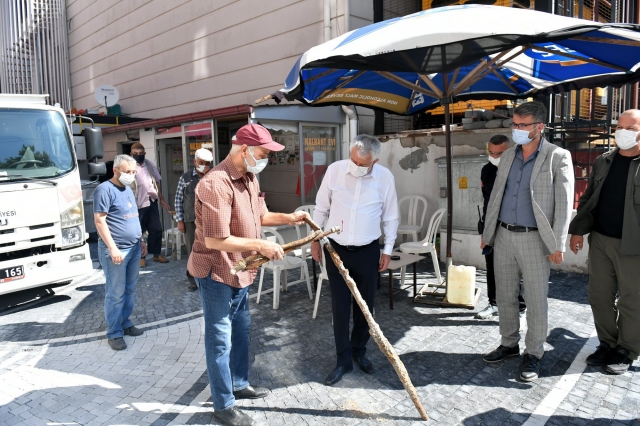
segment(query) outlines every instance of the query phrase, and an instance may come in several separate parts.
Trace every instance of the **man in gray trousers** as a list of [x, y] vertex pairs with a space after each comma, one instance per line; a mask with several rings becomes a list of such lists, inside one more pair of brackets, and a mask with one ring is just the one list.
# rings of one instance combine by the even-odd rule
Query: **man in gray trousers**
[[616, 148], [598, 157], [592, 167], [586, 192], [581, 196], [576, 216], [570, 224], [570, 248], [576, 255], [583, 246], [583, 235], [589, 234], [589, 251], [588, 256], [589, 276], [588, 299], [592, 309], [595, 326], [600, 343], [597, 350], [586, 358], [587, 363], [593, 366], [601, 366], [605, 373], [617, 375], [626, 373], [640, 351], [640, 110], [627, 110], [618, 119], [615, 135]]
[[527, 327], [524, 356], [520, 368], [520, 380], [529, 382], [537, 379], [540, 371], [540, 360], [544, 354], [544, 345], [548, 330], [548, 284], [551, 262], [558, 264], [562, 262], [566, 244], [574, 194], [574, 174], [570, 153], [547, 141], [542, 135], [548, 112], [542, 103], [528, 102], [515, 108], [512, 126], [512, 138], [516, 145], [503, 153], [487, 210], [483, 242], [494, 247], [494, 265], [496, 277], [497, 304], [500, 310], [499, 323], [502, 339], [499, 347], [482, 358], [487, 362], [497, 362], [512, 356], [519, 356], [519, 308], [520, 280], [522, 276], [524, 297], [527, 302]]

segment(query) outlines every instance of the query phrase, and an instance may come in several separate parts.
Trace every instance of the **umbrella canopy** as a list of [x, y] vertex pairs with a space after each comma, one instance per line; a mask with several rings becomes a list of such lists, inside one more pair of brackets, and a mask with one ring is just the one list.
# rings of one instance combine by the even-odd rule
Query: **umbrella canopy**
[[560, 16], [532, 10], [480, 5], [464, 5], [432, 9], [363, 27], [315, 47], [304, 53], [292, 68], [281, 92], [289, 100], [298, 100], [310, 105], [353, 104], [382, 109], [396, 114], [409, 115], [438, 106], [445, 100], [525, 98], [537, 94], [606, 86], [618, 86], [640, 79], [640, 26], [631, 24], [608, 24]]
[[449, 120], [449, 104], [456, 101], [471, 99], [503, 99], [526, 98], [534, 95], [606, 86], [618, 86], [640, 80], [640, 26], [632, 24], [610, 24], [560, 16], [532, 10], [480, 5], [461, 5], [427, 10], [407, 16], [380, 22], [355, 30], [308, 50], [296, 62], [280, 91], [255, 102], [260, 102], [269, 98], [297, 100], [311, 106], [342, 105], [360, 105], [402, 115], [411, 115], [443, 104], [446, 132], [447, 178], [447, 264], [451, 262], [452, 210], [451, 146]]

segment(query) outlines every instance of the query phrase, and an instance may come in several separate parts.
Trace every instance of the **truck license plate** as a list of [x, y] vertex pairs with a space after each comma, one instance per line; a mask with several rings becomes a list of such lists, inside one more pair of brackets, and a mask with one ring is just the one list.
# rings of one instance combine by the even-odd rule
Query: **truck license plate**
[[18, 266], [16, 267], [7, 268], [3, 269], [0, 269], [0, 283], [4, 283], [25, 278], [24, 267], [22, 266]]

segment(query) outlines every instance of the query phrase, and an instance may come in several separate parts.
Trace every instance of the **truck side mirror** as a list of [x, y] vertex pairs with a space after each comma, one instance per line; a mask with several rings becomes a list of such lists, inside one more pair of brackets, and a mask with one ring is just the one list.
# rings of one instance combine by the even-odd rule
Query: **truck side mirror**
[[101, 128], [87, 128], [82, 129], [82, 133], [85, 139], [85, 145], [86, 149], [87, 159], [90, 162], [98, 158], [103, 158], [104, 153], [102, 137]]
[[106, 175], [106, 164], [102, 162], [98, 163], [89, 162], [88, 165], [88, 174], [91, 176], [102, 176]]

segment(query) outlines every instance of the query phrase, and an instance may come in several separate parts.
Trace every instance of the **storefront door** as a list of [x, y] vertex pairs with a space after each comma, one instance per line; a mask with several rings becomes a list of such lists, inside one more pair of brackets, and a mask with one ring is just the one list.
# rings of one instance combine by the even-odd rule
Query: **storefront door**
[[193, 162], [196, 150], [203, 148], [212, 151], [214, 159], [213, 163], [218, 165], [218, 153], [214, 143], [214, 122], [210, 121], [186, 124], [184, 126], [185, 145], [187, 148], [187, 154], [186, 158], [185, 171], [192, 171], [194, 167]]
[[[161, 183], [161, 189], [166, 201], [174, 212], [175, 208], [175, 197], [178, 183], [184, 169], [183, 152], [182, 138], [167, 138], [158, 140], [159, 160], [159, 166], [162, 178]], [[163, 209], [161, 209], [161, 215], [163, 223], [163, 228], [166, 230], [171, 228], [171, 216]]]
[[338, 137], [338, 127], [327, 125], [317, 125], [301, 123], [299, 132], [301, 147], [300, 175], [298, 185], [297, 194], [300, 196], [302, 205], [311, 204], [315, 204], [315, 201], [317, 193], [328, 166], [339, 159], [337, 139]]

